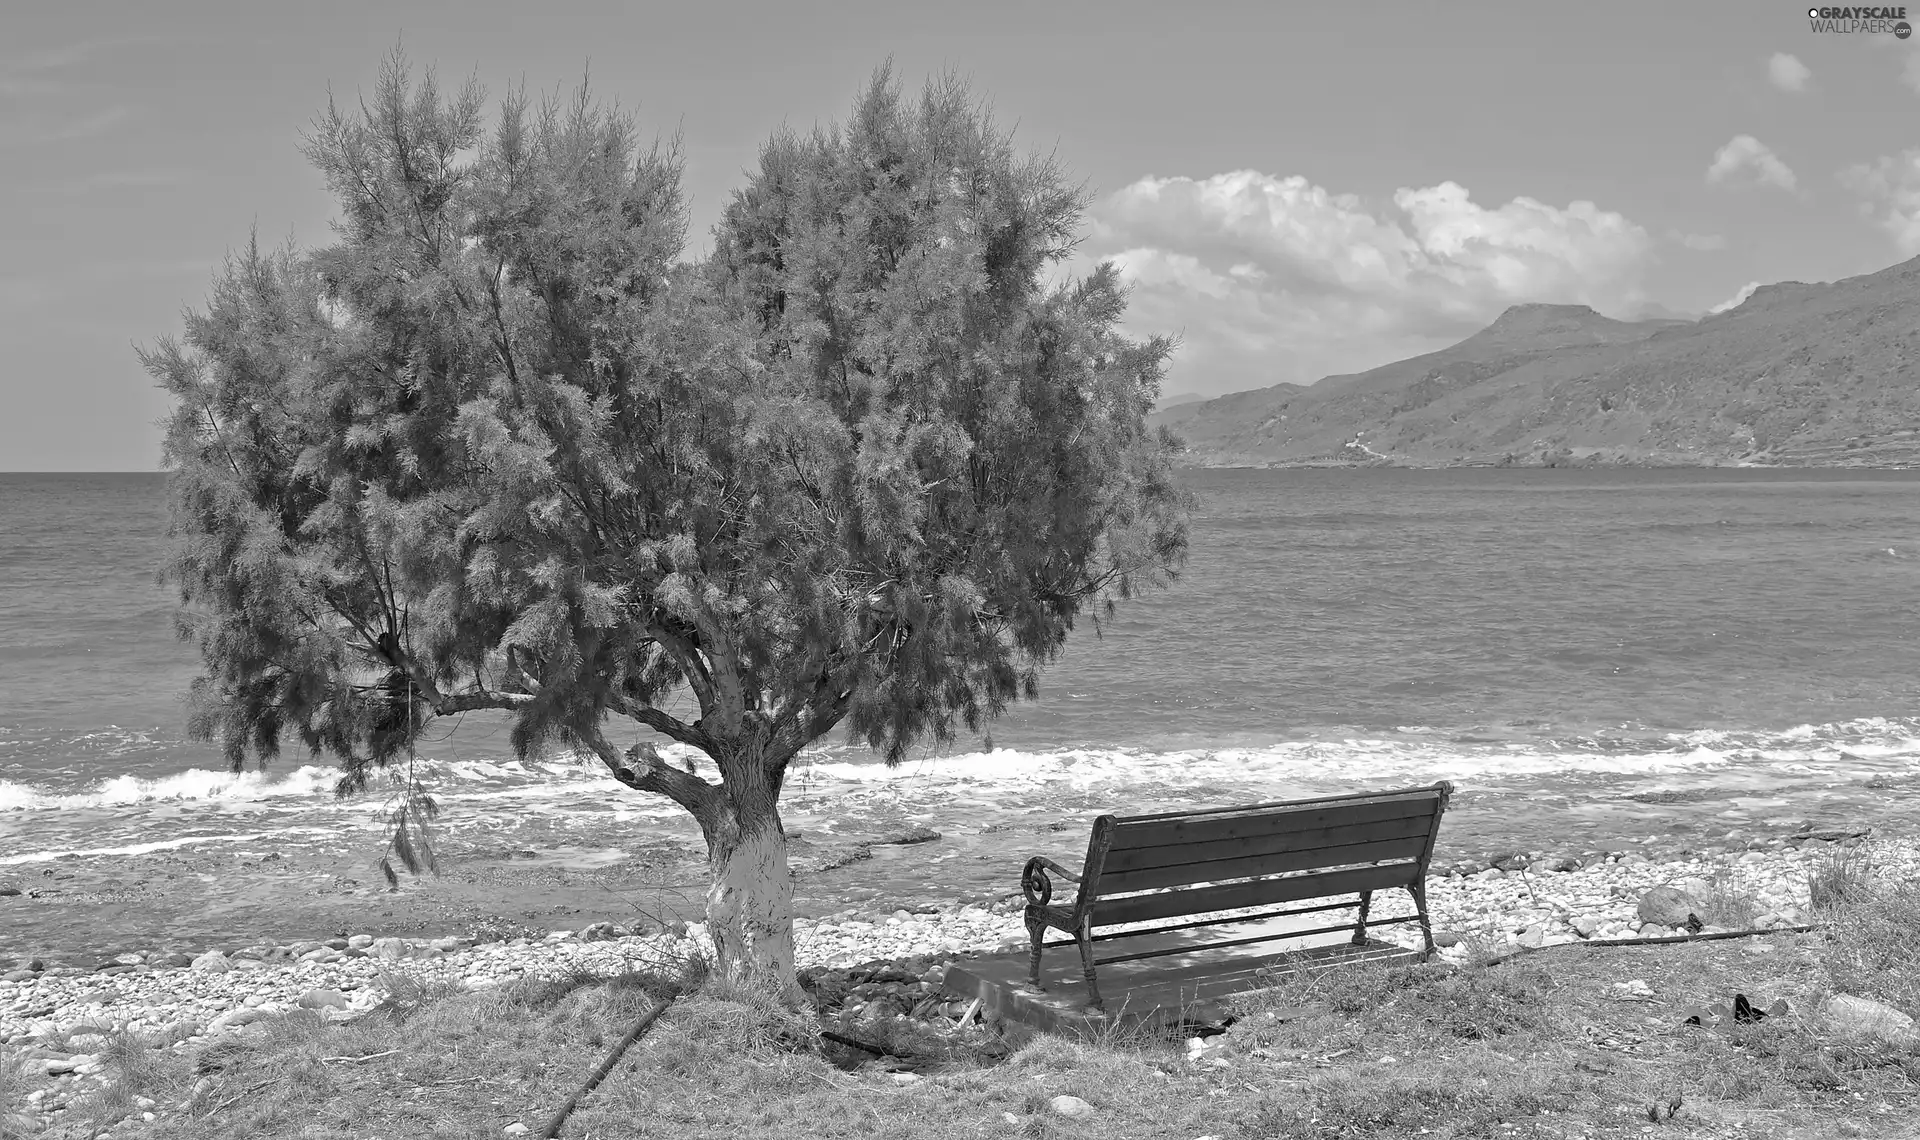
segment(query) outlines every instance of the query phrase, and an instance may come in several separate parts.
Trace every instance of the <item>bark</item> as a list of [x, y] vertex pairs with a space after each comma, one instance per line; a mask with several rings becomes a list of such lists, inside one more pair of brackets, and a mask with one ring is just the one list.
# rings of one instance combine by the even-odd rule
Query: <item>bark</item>
[[787, 841], [771, 794], [733, 796], [708, 834], [710, 875], [707, 903], [708, 929], [714, 943], [718, 975], [743, 988], [770, 993], [789, 1005], [798, 1005], [802, 997], [796, 978], [792, 920], [794, 892], [787, 859]]

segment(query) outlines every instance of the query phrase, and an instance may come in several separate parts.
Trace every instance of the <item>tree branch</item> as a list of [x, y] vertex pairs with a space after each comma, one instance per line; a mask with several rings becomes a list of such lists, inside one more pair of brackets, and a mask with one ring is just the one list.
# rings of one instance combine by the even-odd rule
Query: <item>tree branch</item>
[[710, 752], [713, 742], [707, 734], [696, 726], [688, 725], [657, 708], [635, 700], [622, 694], [613, 694], [609, 705], [616, 711], [675, 741]]
[[720, 789], [694, 774], [670, 767], [650, 743], [634, 744], [623, 757], [600, 733], [596, 731], [584, 740], [618, 781], [636, 790], [665, 796], [692, 814], [707, 834], [717, 822], [722, 805]]

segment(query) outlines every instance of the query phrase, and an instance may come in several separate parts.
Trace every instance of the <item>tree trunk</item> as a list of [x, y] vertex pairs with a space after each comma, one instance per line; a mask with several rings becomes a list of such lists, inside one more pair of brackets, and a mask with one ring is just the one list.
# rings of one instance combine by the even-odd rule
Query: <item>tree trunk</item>
[[787, 859], [787, 843], [775, 803], [767, 794], [732, 798], [709, 836], [710, 884], [707, 899], [708, 929], [716, 950], [716, 973], [739, 987], [768, 993], [790, 1006], [803, 1000], [796, 978], [793, 930], [793, 886]]

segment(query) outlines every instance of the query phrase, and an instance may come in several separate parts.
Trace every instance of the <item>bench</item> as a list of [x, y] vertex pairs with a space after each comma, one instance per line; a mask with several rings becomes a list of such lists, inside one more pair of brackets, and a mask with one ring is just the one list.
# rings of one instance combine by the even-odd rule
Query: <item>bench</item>
[[[1101, 1009], [1097, 966], [1206, 949], [1353, 930], [1353, 944], [1366, 947], [1372, 892], [1396, 888], [1410, 892], [1417, 915], [1373, 922], [1375, 926], [1418, 921], [1425, 945], [1422, 961], [1435, 951], [1424, 888], [1439, 823], [1454, 787], [1448, 782], [1423, 787], [1195, 811], [1129, 816], [1101, 815], [1094, 823], [1083, 868], [1078, 874], [1043, 856], [1028, 860], [1021, 876], [1030, 942], [1029, 984], [1039, 990], [1043, 937], [1050, 928], [1073, 936], [1046, 946], [1078, 946], [1091, 1007]], [[1357, 907], [1354, 922], [1096, 958], [1093, 944], [1119, 939]], [[1249, 915], [1201, 918], [1218, 913], [1351, 895], [1356, 899]], [[1078, 886], [1071, 904], [1054, 904], [1054, 876]], [[1113, 928], [1175, 919], [1196, 920], [1116, 932]]]

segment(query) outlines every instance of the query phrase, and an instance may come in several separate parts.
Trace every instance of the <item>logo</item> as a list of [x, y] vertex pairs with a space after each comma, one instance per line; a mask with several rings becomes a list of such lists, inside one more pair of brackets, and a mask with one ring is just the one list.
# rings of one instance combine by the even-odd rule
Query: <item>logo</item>
[[1847, 6], [1843, 7], [1812, 7], [1807, 10], [1812, 32], [1820, 33], [1853, 34], [1892, 34], [1903, 41], [1911, 36], [1912, 28], [1907, 19], [1906, 6]]

